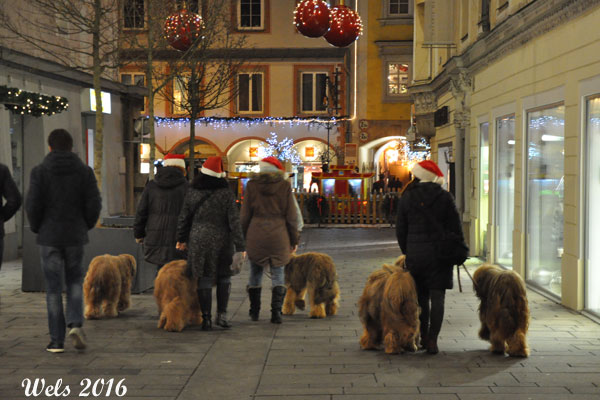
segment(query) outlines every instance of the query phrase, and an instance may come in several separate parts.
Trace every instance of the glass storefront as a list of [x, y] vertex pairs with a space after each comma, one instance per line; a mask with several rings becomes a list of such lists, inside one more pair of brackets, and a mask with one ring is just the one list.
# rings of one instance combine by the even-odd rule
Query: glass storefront
[[600, 151], [600, 96], [587, 100], [587, 189], [586, 193], [587, 201], [586, 242], [585, 246], [586, 274], [585, 307], [590, 311], [600, 315], [600, 287], [597, 283], [600, 282], [600, 246], [597, 245], [600, 243], [600, 208], [597, 207], [594, 202], [600, 199], [600, 159], [598, 155]]
[[513, 115], [496, 118], [496, 142], [495, 195], [495, 225], [496, 229], [495, 248], [495, 263], [509, 269], [513, 268], [513, 248], [512, 237], [514, 226], [514, 214], [515, 148], [515, 117]]
[[528, 111], [527, 116], [527, 228], [526, 250], [527, 254], [526, 277], [528, 281], [553, 294], [561, 297], [561, 263], [563, 252], [563, 210], [564, 188], [564, 105], [555, 105], [543, 109]]
[[489, 210], [489, 127], [489, 123], [488, 122], [480, 124], [480, 161], [479, 192], [479, 242], [480, 244], [479, 255], [487, 260], [488, 250], [487, 238], [488, 236]]

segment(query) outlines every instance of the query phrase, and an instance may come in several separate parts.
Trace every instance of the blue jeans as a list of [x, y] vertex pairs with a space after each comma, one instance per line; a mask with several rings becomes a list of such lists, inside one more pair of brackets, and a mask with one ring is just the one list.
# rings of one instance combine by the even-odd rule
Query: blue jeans
[[[40, 246], [42, 268], [45, 279], [49, 334], [53, 342], [64, 343], [66, 327], [81, 327], [83, 323], [83, 294], [82, 286], [84, 275], [82, 267], [83, 246], [56, 247], [46, 246]], [[66, 323], [63, 309], [62, 286], [62, 273], [64, 269], [67, 299], [67, 306]]]
[[[257, 264], [251, 261], [250, 268], [250, 274], [248, 286], [249, 288], [253, 288], [262, 287], [263, 266]], [[284, 266], [280, 267], [274, 267], [270, 268], [271, 274], [272, 287], [281, 286], [285, 286], [284, 273]]]

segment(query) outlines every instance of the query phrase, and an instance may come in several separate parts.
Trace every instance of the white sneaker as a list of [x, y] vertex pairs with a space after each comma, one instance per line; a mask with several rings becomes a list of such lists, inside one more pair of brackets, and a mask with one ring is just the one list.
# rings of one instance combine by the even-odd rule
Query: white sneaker
[[86, 346], [85, 335], [82, 328], [80, 327], [75, 327], [70, 330], [68, 335], [71, 339], [75, 348], [79, 350], [82, 350], [86, 348]]

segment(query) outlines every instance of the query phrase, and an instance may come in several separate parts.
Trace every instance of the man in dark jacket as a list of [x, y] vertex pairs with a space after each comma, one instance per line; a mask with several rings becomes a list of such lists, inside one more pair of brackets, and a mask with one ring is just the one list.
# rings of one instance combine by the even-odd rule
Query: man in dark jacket
[[[42, 266], [45, 279], [48, 319], [51, 341], [46, 350], [55, 353], [63, 352], [66, 327], [70, 327], [69, 336], [78, 350], [86, 348], [85, 337], [82, 329], [83, 317], [82, 285], [85, 272], [82, 267], [83, 247], [88, 241], [87, 231], [95, 226], [101, 210], [101, 199], [96, 180], [92, 169], [85, 165], [72, 150], [73, 142], [71, 135], [65, 129], [56, 129], [49, 134], [48, 141], [50, 151], [41, 164], [35, 167], [31, 173], [29, 192], [26, 198], [26, 210], [32, 232], [37, 233], [37, 242], [40, 246]], [[66, 283], [67, 300], [66, 321], [63, 310], [61, 273], [63, 269]]]
[[453, 232], [464, 242], [460, 219], [452, 195], [441, 187], [444, 181], [443, 174], [437, 165], [428, 159], [415, 165], [412, 171], [415, 179], [409, 183], [400, 199], [396, 229], [397, 240], [402, 251], [406, 256], [406, 265], [416, 283], [418, 299], [421, 309], [420, 320], [421, 344], [431, 354], [438, 354], [437, 338], [441, 329], [444, 313], [445, 290], [453, 287], [453, 265], [447, 265], [438, 259], [436, 241], [439, 236], [436, 226], [440, 226], [448, 232]]
[[178, 217], [182, 207], [188, 186], [185, 176], [185, 166], [184, 155], [167, 154], [164, 159], [163, 166], [158, 171], [153, 180], [146, 185], [137, 208], [134, 226], [134, 236], [137, 243], [143, 243], [145, 260], [160, 267], [173, 260], [186, 258], [186, 253], [176, 249], [176, 234]]
[[[13, 179], [7, 166], [3, 164], [0, 164], [0, 269], [2, 264], [3, 252], [4, 246], [3, 242], [4, 234], [4, 223], [7, 221], [16, 213], [20, 206], [22, 201], [21, 196]], [[3, 198], [6, 199], [6, 203], [2, 204]]]

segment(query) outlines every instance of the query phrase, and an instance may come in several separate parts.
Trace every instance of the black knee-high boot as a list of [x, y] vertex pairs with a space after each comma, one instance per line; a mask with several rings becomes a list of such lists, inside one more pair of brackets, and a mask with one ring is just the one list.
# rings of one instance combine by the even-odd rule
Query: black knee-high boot
[[259, 314], [261, 306], [261, 287], [247, 287], [247, 291], [249, 296], [250, 304], [249, 314], [253, 322], [254, 321], [258, 321], [259, 317]]
[[445, 290], [441, 289], [433, 289], [430, 291], [431, 301], [430, 322], [429, 333], [426, 346], [428, 354], [437, 354], [439, 351], [437, 343], [437, 339], [443, 322], [445, 297]]
[[420, 344], [422, 348], [426, 347], [429, 329], [429, 318], [430, 314], [429, 297], [429, 290], [419, 290], [418, 293], [418, 301], [420, 309], [421, 309], [419, 317], [420, 323], [420, 338], [421, 336]]
[[202, 324], [202, 330], [211, 330], [212, 328], [211, 312], [212, 306], [212, 287], [207, 289], [198, 289], [198, 296], [203, 319]]
[[227, 329], [232, 327], [227, 317], [227, 308], [230, 294], [231, 284], [230, 282], [219, 282], [217, 285], [217, 317], [215, 323], [217, 325]]
[[272, 290], [271, 313], [272, 311], [271, 320], [272, 323], [281, 324], [282, 322], [282, 306], [283, 302], [286, 292], [286, 286], [275, 286]]

